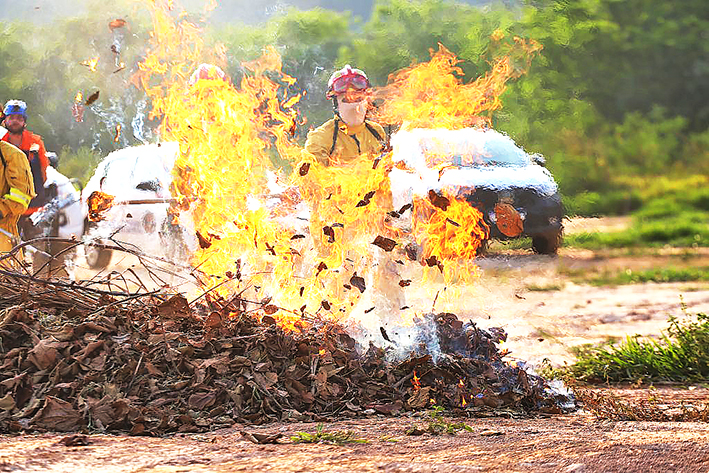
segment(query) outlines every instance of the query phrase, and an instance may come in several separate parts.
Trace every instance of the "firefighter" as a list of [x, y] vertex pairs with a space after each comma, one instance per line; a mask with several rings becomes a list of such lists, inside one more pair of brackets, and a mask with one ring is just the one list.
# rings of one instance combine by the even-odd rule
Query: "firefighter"
[[[327, 96], [332, 100], [335, 117], [308, 133], [304, 152], [312, 156], [321, 164], [328, 167], [341, 166], [345, 167], [356, 159], [373, 159], [379, 156], [387, 149], [386, 134], [382, 126], [377, 123], [367, 119], [371, 96], [371, 85], [364, 71], [347, 66], [337, 71], [329, 78]], [[401, 279], [398, 269], [392, 258], [378, 248], [373, 247], [368, 265], [373, 268], [373, 294], [369, 294], [378, 310], [372, 316], [378, 319], [374, 324], [385, 324], [390, 317], [397, 318], [401, 309], [405, 306], [405, 298], [402, 288], [397, 284]], [[378, 195], [379, 203], [383, 208], [391, 207], [391, 194], [387, 188], [386, 195]], [[317, 215], [319, 206], [324, 204], [317, 201], [313, 207], [311, 215]]]
[[353, 160], [363, 155], [379, 155], [385, 148], [386, 133], [381, 125], [366, 119], [371, 97], [371, 84], [364, 72], [347, 65], [342, 69], [336, 72], [329, 78], [327, 97], [333, 100], [334, 118], [328, 121], [308, 134], [304, 150], [315, 157], [321, 164], [328, 166]]
[[42, 138], [26, 129], [27, 121], [27, 106], [25, 102], [18, 100], [8, 100], [3, 109], [4, 125], [8, 132], [2, 139], [20, 149], [25, 154], [28, 161], [33, 179], [33, 184], [36, 195], [24, 212], [18, 224], [26, 240], [40, 235], [41, 231], [32, 225], [29, 216], [38, 210], [51, 199], [44, 186], [46, 179], [46, 170], [49, 164]]
[[8, 252], [19, 242], [19, 234], [17, 226], [18, 219], [25, 212], [34, 196], [34, 185], [29, 163], [26, 157], [18, 148], [4, 141], [0, 141], [0, 252]]

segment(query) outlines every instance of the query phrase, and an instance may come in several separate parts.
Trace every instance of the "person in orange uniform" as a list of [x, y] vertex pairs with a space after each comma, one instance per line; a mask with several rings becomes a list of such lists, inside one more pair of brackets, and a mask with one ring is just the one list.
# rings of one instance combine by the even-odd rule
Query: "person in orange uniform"
[[42, 138], [26, 129], [27, 121], [27, 106], [25, 102], [18, 100], [9, 100], [3, 108], [4, 125], [9, 132], [1, 139], [20, 149], [27, 157], [33, 179], [34, 188], [36, 195], [24, 212], [18, 224], [25, 238], [38, 237], [39, 231], [30, 221], [28, 216], [38, 210], [50, 200], [44, 186], [46, 179], [46, 170], [49, 165], [49, 161], [46, 155], [46, 150]]
[[327, 97], [332, 99], [335, 117], [309, 133], [305, 146], [305, 152], [311, 154], [322, 164], [326, 166], [351, 161], [363, 155], [378, 155], [384, 150], [386, 134], [382, 126], [377, 123], [366, 119], [371, 93], [371, 86], [366, 74], [362, 71], [347, 65], [342, 69], [336, 72], [329, 78]]

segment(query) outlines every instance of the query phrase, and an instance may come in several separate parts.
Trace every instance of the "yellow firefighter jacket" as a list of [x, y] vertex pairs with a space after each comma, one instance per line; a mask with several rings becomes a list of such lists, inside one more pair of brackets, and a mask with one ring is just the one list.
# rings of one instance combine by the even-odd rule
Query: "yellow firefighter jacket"
[[0, 220], [0, 252], [7, 252], [18, 242], [13, 240], [5, 233], [9, 233], [17, 237], [19, 236], [17, 226], [18, 219], [28, 207], [30, 201], [35, 195], [33, 179], [28, 160], [25, 154], [13, 145], [6, 142], [0, 142], [0, 211], [1, 215]]
[[309, 133], [305, 146], [305, 151], [315, 157], [321, 164], [328, 166], [351, 161], [362, 155], [378, 155], [383, 151], [386, 134], [382, 126], [374, 122], [368, 121], [357, 127], [348, 127], [340, 118], [333, 118]]

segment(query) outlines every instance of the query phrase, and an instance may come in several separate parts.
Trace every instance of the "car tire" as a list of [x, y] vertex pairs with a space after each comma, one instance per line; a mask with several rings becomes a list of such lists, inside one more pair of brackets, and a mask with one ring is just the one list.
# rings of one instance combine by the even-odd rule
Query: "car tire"
[[104, 248], [95, 242], [89, 242], [84, 245], [85, 258], [88, 265], [91, 269], [105, 269], [110, 263], [112, 256], [112, 250]]
[[533, 236], [532, 239], [532, 247], [535, 253], [545, 255], [556, 255], [562, 242], [562, 235], [561, 231], [548, 234]]

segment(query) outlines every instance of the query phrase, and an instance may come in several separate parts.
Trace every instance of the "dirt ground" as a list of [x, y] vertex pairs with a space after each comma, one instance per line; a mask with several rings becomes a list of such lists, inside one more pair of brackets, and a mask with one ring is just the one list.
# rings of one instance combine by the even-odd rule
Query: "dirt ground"
[[[68, 447], [59, 442], [65, 435], [51, 434], [0, 437], [0, 472], [30, 471], [179, 472], [275, 471], [292, 472], [342, 471], [413, 472], [519, 471], [564, 472], [599, 471], [709, 471], [709, 424], [697, 423], [665, 423], [601, 421], [582, 411], [575, 414], [532, 419], [464, 419], [474, 430], [453, 436], [408, 436], [403, 433], [413, 423], [424, 421], [418, 417], [385, 418], [381, 416], [365, 416], [323, 425], [324, 432], [351, 430], [368, 443], [343, 445], [293, 444], [288, 439], [298, 431], [315, 432], [316, 424], [274, 424], [263, 427], [239, 426], [206, 435], [176, 436], [162, 439], [92, 435], [87, 438], [89, 445]], [[506, 346], [511, 352], [510, 357], [536, 364], [547, 357], [555, 364], [573, 361], [570, 346], [630, 335], [660, 336], [669, 314], [682, 315], [682, 303], [688, 313], [709, 312], [709, 283], [640, 284], [614, 287], [597, 287], [572, 282], [571, 274], [634, 270], [667, 266], [709, 266], [709, 252], [702, 250], [681, 251], [666, 249], [639, 254], [595, 252], [563, 248], [558, 257], [537, 256], [526, 250], [497, 251], [479, 261], [483, 276], [474, 283], [453, 291], [435, 282], [424, 290], [412, 293], [406, 303], [421, 307], [432, 306], [432, 294], [445, 294], [437, 300], [435, 310], [449, 310], [484, 327], [501, 325], [510, 335]], [[701, 386], [692, 388], [612, 389], [615, 394], [628, 399], [659, 397], [672, 403], [709, 401], [709, 389]], [[628, 223], [620, 219], [587, 219], [568, 222], [567, 232], [622, 228]], [[279, 445], [257, 445], [243, 439], [239, 431], [285, 434]]]
[[[299, 431], [315, 432], [315, 424], [275, 424], [260, 428], [241, 426], [209, 434], [182, 436], [161, 439], [94, 435], [87, 438], [89, 445], [67, 447], [61, 443], [62, 435], [36, 435], [12, 438], [0, 436], [0, 472], [27, 471], [58, 472], [99, 471], [106, 473], [150, 473], [260, 471], [290, 472], [458, 472], [498, 471], [511, 472], [612, 472], [684, 472], [709, 471], [709, 424], [694, 423], [608, 422], [581, 414], [535, 419], [465, 419], [473, 431], [441, 436], [407, 436], [404, 432], [411, 424], [423, 422], [420, 418], [387, 418], [375, 417], [324, 424], [323, 432], [350, 430], [367, 442], [342, 445], [314, 444], [293, 444], [289, 438]], [[240, 435], [239, 430], [270, 434], [283, 433], [282, 444], [260, 445], [249, 442]], [[693, 393], [706, 398], [707, 391]]]

